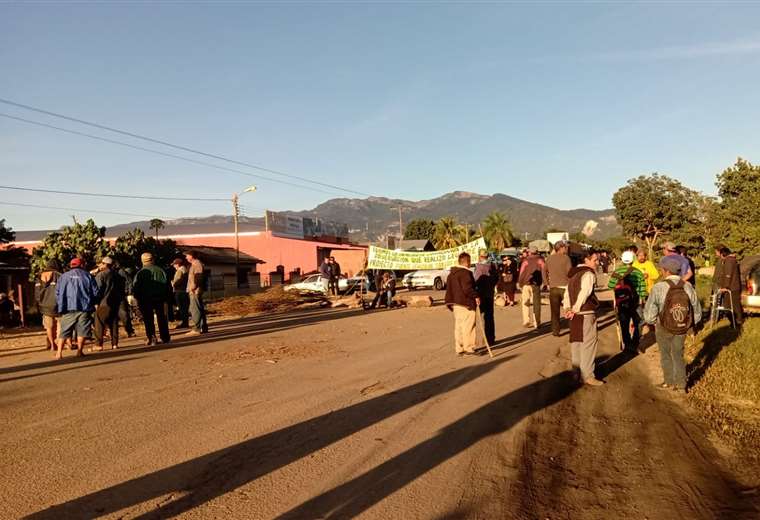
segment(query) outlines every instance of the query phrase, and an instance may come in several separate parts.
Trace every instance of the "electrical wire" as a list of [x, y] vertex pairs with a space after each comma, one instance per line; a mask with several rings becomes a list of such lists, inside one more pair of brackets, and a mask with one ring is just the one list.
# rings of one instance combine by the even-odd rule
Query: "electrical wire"
[[213, 202], [221, 201], [228, 202], [230, 199], [222, 198], [196, 198], [174, 197], [152, 196], [135, 195], [113, 194], [86, 192], [80, 192], [35, 188], [11, 186], [4, 186], [0, 185], [0, 189], [57, 194], [84, 196], [97, 197], [120, 198], [148, 200], [183, 201], [192, 201]]
[[6, 99], [0, 98], [0, 103], [51, 116], [112, 132], [191, 153], [254, 169], [281, 176], [337, 190], [364, 196], [372, 196], [369, 194], [335, 185], [321, 182], [252, 164], [246, 162], [234, 160], [224, 156], [205, 152], [195, 149], [123, 130], [46, 110], [41, 108], [23, 104]]
[[23, 207], [29, 208], [46, 209], [69, 211], [81, 213], [98, 213], [124, 216], [128, 216], [150, 218], [159, 218], [169, 220], [175, 219], [178, 217], [170, 217], [155, 215], [132, 213], [87, 209], [63, 207], [52, 206], [20, 203], [16, 203], [0, 201], [0, 205]]
[[254, 178], [328, 194], [332, 195], [332, 193], [315, 187], [302, 185], [251, 173], [185, 157], [178, 155], [165, 152], [99, 136], [56, 126], [3, 113], [0, 113], [0, 117], [4, 117], [10, 119], [59, 131], [89, 138], [155, 154], [167, 157], [173, 158], [223, 171], [231, 172]]

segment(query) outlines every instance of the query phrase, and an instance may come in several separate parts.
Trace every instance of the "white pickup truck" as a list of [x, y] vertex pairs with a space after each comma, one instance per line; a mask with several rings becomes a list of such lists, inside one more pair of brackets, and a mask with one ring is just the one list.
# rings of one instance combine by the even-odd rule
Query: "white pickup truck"
[[419, 288], [433, 288], [437, 290], [443, 290], [446, 286], [447, 279], [449, 275], [450, 268], [438, 270], [420, 270], [409, 273], [404, 276], [402, 280], [402, 285], [411, 291]]

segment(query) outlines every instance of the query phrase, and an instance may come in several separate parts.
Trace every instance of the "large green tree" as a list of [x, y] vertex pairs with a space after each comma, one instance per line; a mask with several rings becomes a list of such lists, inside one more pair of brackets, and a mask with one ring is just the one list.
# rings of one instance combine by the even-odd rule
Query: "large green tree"
[[435, 227], [435, 223], [433, 220], [423, 219], [414, 219], [407, 223], [404, 232], [404, 239], [411, 240], [432, 240], [434, 235]]
[[129, 268], [138, 268], [141, 266], [140, 257], [143, 253], [148, 252], [153, 254], [155, 265], [164, 266], [168, 266], [175, 257], [180, 254], [175, 242], [169, 239], [163, 240], [158, 240], [145, 234], [141, 229], [135, 229], [117, 237], [113, 244], [109, 249], [109, 253], [122, 267]]
[[622, 227], [624, 234], [634, 240], [638, 239], [647, 244], [650, 258], [657, 243], [666, 238], [672, 238], [692, 226], [697, 225], [700, 205], [703, 199], [702, 195], [686, 187], [676, 180], [666, 176], [655, 173], [648, 176], [640, 176], [631, 180], [614, 194], [613, 201], [618, 221]]
[[44, 239], [42, 245], [33, 250], [31, 277], [37, 277], [49, 260], [55, 259], [63, 266], [67, 265], [73, 257], [78, 256], [84, 259], [87, 267], [91, 268], [105, 256], [112, 256], [123, 268], [140, 268], [140, 257], [142, 253], [149, 252], [153, 254], [156, 264], [160, 266], [168, 266], [179, 253], [175, 242], [171, 240], [158, 240], [145, 234], [142, 230], [136, 229], [117, 237], [112, 244], [105, 240], [106, 227], [97, 227], [93, 220], [89, 220], [84, 224], [76, 223], [72, 226], [65, 226], [61, 231], [50, 233]]
[[94, 266], [95, 262], [108, 252], [108, 243], [104, 239], [106, 228], [97, 226], [92, 219], [88, 219], [84, 225], [75, 221], [73, 226], [65, 226], [59, 231], [50, 233], [45, 237], [41, 246], [34, 248], [32, 253], [31, 276], [36, 277], [42, 271], [49, 260], [57, 260], [62, 266], [66, 265], [76, 256], [83, 258], [88, 267]]
[[466, 235], [465, 228], [457, 222], [455, 218], [451, 217], [442, 217], [436, 224], [433, 239], [433, 243], [438, 250], [456, 247], [463, 244], [466, 239]]
[[481, 227], [483, 238], [485, 238], [490, 250], [500, 252], [506, 247], [512, 243], [514, 235], [510, 222], [502, 212], [495, 211], [486, 216]]
[[719, 199], [711, 209], [709, 221], [710, 225], [708, 229], [711, 245], [723, 243], [741, 256], [753, 254], [760, 254], [760, 166], [754, 165], [740, 157], [734, 165], [728, 168], [718, 175], [716, 183], [718, 190]]

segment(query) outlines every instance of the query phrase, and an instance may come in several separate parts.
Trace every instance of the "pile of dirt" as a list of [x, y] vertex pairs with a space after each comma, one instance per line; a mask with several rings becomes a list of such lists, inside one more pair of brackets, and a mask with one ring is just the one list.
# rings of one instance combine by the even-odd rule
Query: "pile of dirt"
[[209, 305], [211, 313], [238, 316], [245, 316], [258, 313], [288, 310], [307, 305], [312, 306], [322, 305], [328, 299], [322, 294], [318, 293], [291, 291], [285, 291], [283, 286], [275, 286], [254, 295], [230, 297]]

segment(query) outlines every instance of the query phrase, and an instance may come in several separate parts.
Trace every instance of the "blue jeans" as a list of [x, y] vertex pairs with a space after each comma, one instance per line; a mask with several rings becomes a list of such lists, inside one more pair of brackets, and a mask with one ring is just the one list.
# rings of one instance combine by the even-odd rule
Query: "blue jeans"
[[189, 307], [192, 329], [199, 332], [208, 332], [208, 328], [205, 309], [201, 294], [189, 293]]
[[660, 359], [665, 383], [669, 385], [684, 389], [686, 388], [686, 375], [684, 355], [685, 335], [674, 335], [665, 330], [662, 326], [658, 324], [655, 333], [660, 352]]

